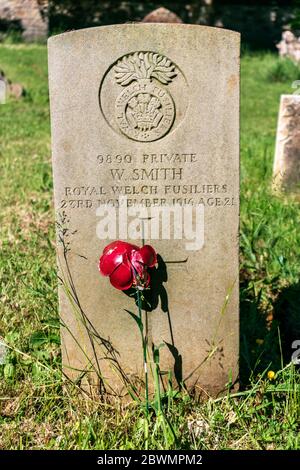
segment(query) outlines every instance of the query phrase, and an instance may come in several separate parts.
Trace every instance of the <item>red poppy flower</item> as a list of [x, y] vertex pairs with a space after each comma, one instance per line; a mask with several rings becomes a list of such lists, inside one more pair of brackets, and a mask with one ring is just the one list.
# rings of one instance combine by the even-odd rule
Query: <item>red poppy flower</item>
[[106, 246], [100, 259], [99, 266], [100, 273], [105, 276], [109, 276], [111, 284], [116, 288], [120, 290], [126, 290], [133, 286], [140, 288], [144, 288], [148, 286], [150, 281], [150, 277], [147, 268], [152, 267], [157, 263], [157, 256], [155, 250], [149, 245], [145, 245], [141, 248], [135, 245], [121, 241], [115, 241]]

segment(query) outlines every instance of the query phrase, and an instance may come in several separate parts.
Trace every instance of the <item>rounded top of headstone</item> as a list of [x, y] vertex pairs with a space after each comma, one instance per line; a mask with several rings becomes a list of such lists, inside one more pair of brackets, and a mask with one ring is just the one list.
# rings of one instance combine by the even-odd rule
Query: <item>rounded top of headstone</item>
[[171, 11], [163, 7], [154, 10], [145, 16], [142, 21], [144, 23], [183, 23], [183, 22], [180, 17]]

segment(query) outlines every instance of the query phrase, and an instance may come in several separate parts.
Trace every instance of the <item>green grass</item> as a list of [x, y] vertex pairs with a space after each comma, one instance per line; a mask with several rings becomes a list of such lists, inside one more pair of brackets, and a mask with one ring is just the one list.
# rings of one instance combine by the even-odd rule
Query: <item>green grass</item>
[[[10, 80], [22, 83], [27, 91], [26, 97], [19, 101], [10, 100], [0, 107], [0, 196], [1, 200], [0, 271], [0, 335], [11, 348], [5, 365], [0, 365], [0, 449], [144, 449], [143, 414], [137, 403], [128, 404], [104, 402], [80, 395], [75, 385], [68, 384], [60, 372], [59, 321], [57, 317], [56, 270], [54, 243], [54, 213], [52, 205], [52, 188], [46, 47], [37, 45], [5, 44], [0, 47], [0, 63]], [[277, 198], [270, 192], [275, 136], [280, 93], [292, 93], [291, 83], [298, 78], [297, 71], [286, 70], [275, 56], [270, 54], [246, 54], [242, 60], [241, 159], [241, 391], [216, 400], [210, 399], [199, 401], [185, 394], [166, 397], [165, 412], [176, 434], [176, 440], [166, 439], [157, 420], [153, 418], [150, 425], [149, 448], [217, 449], [300, 449], [300, 383], [299, 372], [290, 364], [292, 340], [300, 338], [299, 276], [300, 260], [299, 202], [291, 197]], [[277, 371], [275, 381], [268, 380], [267, 370]]]

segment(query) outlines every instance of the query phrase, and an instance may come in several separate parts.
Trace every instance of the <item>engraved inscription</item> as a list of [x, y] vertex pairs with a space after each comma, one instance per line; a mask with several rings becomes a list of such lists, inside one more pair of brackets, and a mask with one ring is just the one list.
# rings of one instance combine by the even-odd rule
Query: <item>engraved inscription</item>
[[167, 85], [175, 78], [177, 74], [175, 66], [168, 58], [152, 52], [136, 52], [136, 53], [126, 56], [119, 60], [114, 68], [116, 82], [121, 86], [126, 87], [117, 98], [115, 107], [116, 113], [116, 119], [121, 131], [130, 138], [139, 141], [147, 142], [156, 140], [164, 136], [169, 130], [174, 122], [175, 114], [175, 106], [172, 98], [167, 89], [160, 85]]
[[236, 206], [237, 201], [234, 195], [234, 189], [225, 181], [214, 182], [202, 180], [192, 182], [186, 172], [190, 165], [195, 165], [202, 157], [195, 152], [145, 153], [115, 153], [109, 154], [100, 154], [95, 157], [101, 172], [106, 168], [106, 180], [97, 186], [89, 185], [87, 181], [83, 181], [79, 186], [65, 186], [61, 202], [61, 209], [94, 209], [103, 204], [109, 204], [115, 207], [119, 207], [119, 197], [126, 197], [128, 208], [138, 204], [145, 207], [175, 205], [189, 205], [193, 206], [201, 204], [207, 208], [230, 208]]

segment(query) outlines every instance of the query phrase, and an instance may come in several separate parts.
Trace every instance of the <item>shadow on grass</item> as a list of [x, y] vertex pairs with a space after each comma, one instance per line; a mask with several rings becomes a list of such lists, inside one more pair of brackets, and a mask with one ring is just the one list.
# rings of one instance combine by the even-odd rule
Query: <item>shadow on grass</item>
[[294, 340], [300, 340], [300, 283], [294, 284], [278, 292], [274, 292], [273, 310], [270, 314], [270, 309], [263, 306], [261, 295], [261, 291], [255, 295], [249, 281], [242, 281], [240, 289], [240, 381], [242, 388], [249, 384], [251, 377], [263, 372], [267, 368], [275, 371], [280, 369], [291, 361], [292, 355], [295, 350], [291, 347]]
[[281, 336], [283, 359], [284, 363], [289, 363], [292, 355], [295, 350], [292, 347], [292, 343], [296, 340], [300, 340], [300, 283], [296, 283], [286, 288], [281, 291], [274, 305], [274, 310], [275, 320], [279, 323]]

